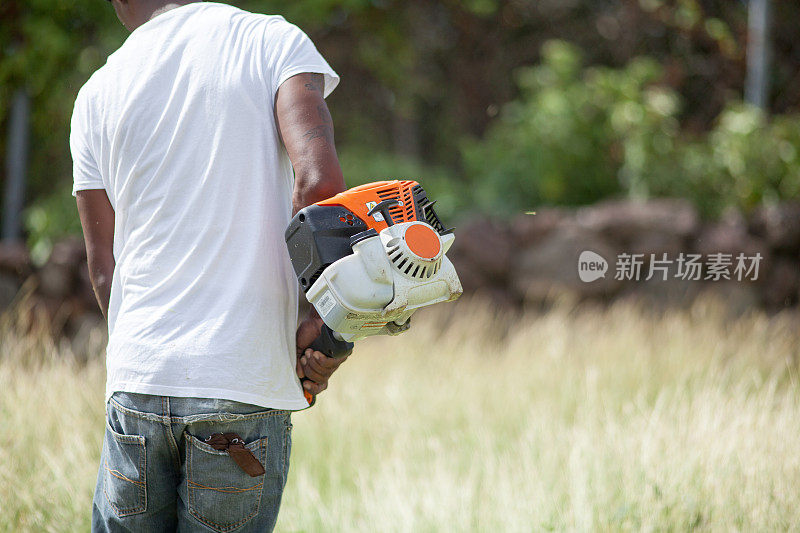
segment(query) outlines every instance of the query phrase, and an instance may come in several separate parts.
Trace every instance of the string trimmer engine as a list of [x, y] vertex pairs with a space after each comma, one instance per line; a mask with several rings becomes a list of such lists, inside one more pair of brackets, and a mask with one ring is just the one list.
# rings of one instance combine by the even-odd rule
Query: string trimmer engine
[[301, 287], [327, 327], [312, 347], [334, 357], [349, 353], [355, 340], [374, 335], [395, 335], [408, 329], [412, 315], [417, 309], [437, 303], [454, 300], [462, 294], [462, 288], [454, 267], [446, 255], [454, 240], [454, 233], [443, 226], [424, 190], [416, 181], [378, 181], [353, 188], [300, 210], [291, 221], [285, 234], [291, 260]]

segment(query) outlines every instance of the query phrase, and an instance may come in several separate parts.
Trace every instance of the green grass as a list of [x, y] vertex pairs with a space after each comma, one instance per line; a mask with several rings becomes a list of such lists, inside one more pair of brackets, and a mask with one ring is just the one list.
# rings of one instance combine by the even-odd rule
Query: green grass
[[[291, 471], [278, 524], [278, 531], [411, 531], [654, 530], [767, 531], [800, 529], [800, 441], [800, 388], [797, 377], [800, 323], [797, 315], [728, 317], [721, 306], [703, 302], [688, 310], [653, 314], [633, 304], [619, 304], [608, 310], [557, 308], [545, 314], [511, 315], [476, 303], [442, 306], [443, 313], [418, 316], [410, 334], [362, 342], [311, 411], [296, 414]], [[75, 363], [68, 346], [56, 347], [41, 338], [20, 337], [3, 330], [0, 351], [0, 531], [87, 531], [103, 426], [103, 364], [94, 356], [85, 364]]]

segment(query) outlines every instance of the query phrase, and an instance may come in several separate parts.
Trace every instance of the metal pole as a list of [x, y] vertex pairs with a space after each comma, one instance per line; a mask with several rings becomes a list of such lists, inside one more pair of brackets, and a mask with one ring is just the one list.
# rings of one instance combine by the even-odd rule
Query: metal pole
[[12, 103], [9, 123], [6, 159], [6, 174], [7, 178], [3, 206], [2, 241], [15, 242], [21, 240], [21, 218], [24, 199], [28, 157], [29, 124], [30, 110], [29, 96], [25, 90], [19, 88], [14, 95]]
[[745, 87], [745, 97], [746, 101], [763, 109], [767, 108], [770, 89], [770, 73], [771, 51], [770, 41], [771, 9], [771, 0], [749, 0], [748, 19], [747, 66], [747, 77]]

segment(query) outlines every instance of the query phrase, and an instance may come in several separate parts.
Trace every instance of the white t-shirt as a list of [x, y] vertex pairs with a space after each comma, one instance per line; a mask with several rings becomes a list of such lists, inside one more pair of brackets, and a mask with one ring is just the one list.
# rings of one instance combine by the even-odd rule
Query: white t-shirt
[[293, 171], [275, 125], [274, 104], [277, 88], [290, 77], [303, 72], [324, 73], [326, 97], [337, 85], [339, 78], [303, 32], [280, 17], [253, 14], [221, 3], [194, 3], [167, 11], [136, 29], [78, 93], [72, 120], [70, 142], [74, 163], [74, 190], [105, 189], [115, 212], [114, 255], [116, 263], [110, 295], [106, 399], [116, 390], [170, 396], [223, 398], [272, 408], [297, 409], [308, 407], [295, 372], [295, 333], [297, 317], [297, 285], [284, 240], [284, 231], [290, 219]]

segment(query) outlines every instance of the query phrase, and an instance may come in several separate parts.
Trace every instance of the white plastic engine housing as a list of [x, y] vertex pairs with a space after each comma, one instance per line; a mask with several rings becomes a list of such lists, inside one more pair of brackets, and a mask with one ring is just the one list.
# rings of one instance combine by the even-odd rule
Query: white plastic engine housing
[[[463, 291], [454, 267], [445, 255], [454, 241], [454, 234], [439, 235], [429, 224], [417, 221], [396, 224], [384, 229], [378, 235], [361, 240], [353, 245], [353, 254], [336, 261], [325, 269], [306, 294], [326, 324], [348, 342], [374, 335], [390, 335], [402, 332], [412, 314], [419, 308], [438, 303], [457, 299]], [[427, 248], [420, 254], [420, 245], [412, 243], [411, 235], [423, 234]], [[431, 233], [438, 239], [438, 253]]]

